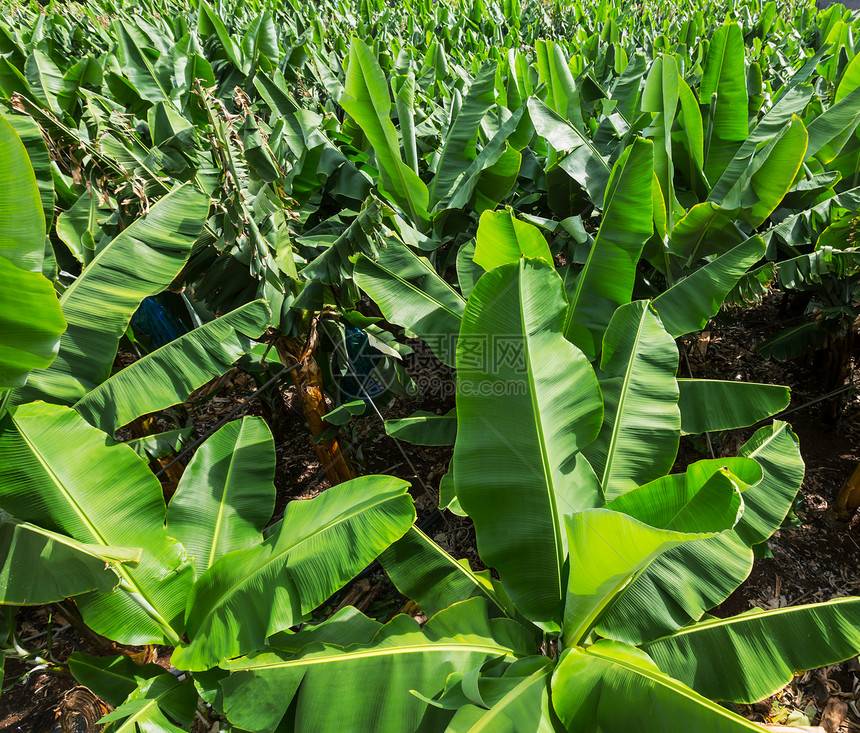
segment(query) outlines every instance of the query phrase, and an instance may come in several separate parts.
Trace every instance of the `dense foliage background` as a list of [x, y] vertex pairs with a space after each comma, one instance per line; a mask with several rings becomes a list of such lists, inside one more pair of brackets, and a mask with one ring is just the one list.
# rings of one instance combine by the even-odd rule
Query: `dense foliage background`
[[[860, 599], [846, 598], [724, 618], [709, 615], [742, 583], [794, 505], [805, 472], [796, 435], [778, 416], [790, 402], [786, 386], [697, 377], [679, 340], [699, 333], [728, 306], [743, 307], [779, 288], [794, 313], [758, 350], [761, 359], [811, 357], [826, 419], [835, 420], [854, 386], [860, 294], [860, 102], [859, 17], [838, 4], [821, 11], [811, 2], [670, 3], [408, 2], [102, 2], [9, 5], [0, 23], [0, 601], [7, 606], [58, 604], [80, 630], [121, 644], [169, 646], [173, 669], [77, 652], [63, 664], [24, 648], [8, 613], [4, 653], [37, 669], [66, 670], [113, 709], [102, 721], [115, 731], [175, 731], [219, 721], [221, 731], [577, 730], [760, 730], [723, 703], [753, 703], [779, 690], [797, 672], [849, 659], [860, 650]], [[402, 442], [455, 448], [445, 476], [432, 487], [362, 470], [367, 460], [344, 446], [355, 419], [381, 417], [378, 406], [422, 392], [407, 361], [451, 389], [435, 409], [385, 421], [385, 432]], [[312, 498], [288, 501], [275, 483], [275, 442], [289, 410], [300, 415], [330, 488]], [[194, 432], [188, 398], [220, 387], [236, 363], [251, 380], [266, 419], [229, 413], [209, 430]], [[415, 612], [377, 619], [347, 605], [333, 614], [327, 600], [376, 560]], [[443, 550], [425, 531], [442, 516], [474, 528], [482, 571]], [[847, 517], [860, 506], [859, 477], [847, 482], [837, 504]], [[755, 427], [729, 451], [721, 433]]]

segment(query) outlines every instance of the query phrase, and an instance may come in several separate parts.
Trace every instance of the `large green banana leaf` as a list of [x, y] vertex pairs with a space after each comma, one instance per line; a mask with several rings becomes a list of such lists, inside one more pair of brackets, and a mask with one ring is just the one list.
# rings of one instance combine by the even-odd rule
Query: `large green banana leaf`
[[[606, 509], [623, 513], [652, 527], [682, 531], [723, 531], [715, 528], [723, 526], [724, 522], [722, 513], [714, 520], [711, 513], [715, 511], [732, 511], [720, 509], [724, 500], [735, 501], [735, 497], [763, 479], [763, 470], [755, 460], [743, 457], [701, 460], [689, 465], [685, 473], [671, 474], [644, 485], [619, 497], [606, 505]], [[729, 523], [731, 527], [736, 526], [742, 512]], [[742, 508], [736, 505], [735, 512]]]
[[790, 398], [789, 387], [775, 385], [717, 380], [691, 379], [677, 379], [682, 432], [688, 434], [747, 427], [781, 411], [788, 405]]
[[417, 149], [416, 145], [414, 116], [415, 98], [415, 75], [411, 72], [406, 75], [392, 77], [392, 88], [395, 98], [395, 104], [399, 125], [404, 156], [406, 164], [417, 174], [419, 173]]
[[[639, 512], [643, 502], [635, 500], [638, 492], [668, 493], [664, 485], [682, 481], [688, 493], [693, 494], [722, 466], [728, 466], [740, 482], [744, 504], [744, 514], [733, 530], [713, 538], [677, 547], [660, 556], [620, 594], [598, 623], [597, 630], [603, 636], [636, 644], [665, 635], [699, 618], [730, 595], [750, 573], [753, 559], [752, 545], [765, 541], [780, 525], [789, 510], [803, 478], [803, 465], [796, 438], [784, 422], [760, 429], [741, 449], [739, 457], [697, 462], [684, 474], [665, 477], [615, 500], [607, 508], [628, 513]], [[761, 472], [750, 467], [749, 458], [760, 464]]]
[[241, 49], [231, 36], [223, 21], [212, 7], [205, 0], [200, 3], [198, 19], [200, 36], [215, 36], [220, 44], [224, 54], [235, 67], [245, 73], [249, 70], [243, 57]]
[[839, 102], [852, 91], [860, 86], [860, 63], [855, 56], [845, 69], [834, 98], [834, 102]]
[[109, 434], [141, 415], [148, 414], [184, 401], [196, 389], [212, 379], [228, 371], [233, 363], [253, 347], [252, 339], [260, 336], [270, 321], [270, 311], [265, 301], [257, 300], [243, 306], [174, 340], [126, 367], [93, 389], [74, 405], [74, 409], [89, 422]]
[[603, 413], [600, 391], [593, 370], [584, 355], [564, 338], [562, 328], [567, 307], [561, 279], [551, 266], [540, 261], [521, 259], [486, 273], [473, 289], [465, 310], [457, 353], [458, 387], [457, 411], [458, 431], [455, 447], [456, 489], [460, 503], [475, 523], [479, 550], [485, 562], [496, 569], [516, 606], [530, 621], [549, 623], [560, 621], [565, 553], [562, 514], [598, 506], [602, 499], [592, 469], [578, 451], [597, 437]]
[[336, 729], [393, 733], [442, 729], [452, 714], [429, 705], [409, 690], [415, 690], [427, 699], [442, 691], [449, 674], [466, 673], [489, 658], [514, 658], [528, 655], [534, 644], [532, 637], [521, 625], [504, 618], [488, 619], [485, 599], [475, 598], [454, 605], [433, 616], [422, 629], [410, 616], [398, 615], [375, 635], [371, 643], [342, 647], [318, 642], [304, 647], [297, 655], [268, 650], [222, 664], [234, 673], [222, 683], [227, 718], [236, 725], [253, 733], [273, 730], [293, 700], [295, 733], [308, 733]]
[[748, 545], [758, 544], [765, 541], [782, 525], [801, 486], [804, 477], [805, 469], [797, 437], [787, 422], [775, 421], [772, 425], [759, 429], [738, 451], [739, 456], [753, 459], [760, 464], [763, 470], [763, 479], [744, 492], [745, 513], [735, 530]]
[[504, 264], [515, 261], [524, 256], [534, 259], [541, 259], [553, 265], [553, 259], [547, 242], [537, 227], [519, 219], [509, 210], [487, 211], [481, 214], [476, 237], [476, 245], [473, 261], [487, 271]]
[[63, 75], [56, 63], [45, 53], [36, 47], [28, 57], [24, 69], [26, 78], [33, 94], [39, 101], [52, 111], [59, 114], [61, 111], [56, 97], [64, 90]]
[[174, 651], [173, 664], [181, 668], [196, 670], [205, 669], [221, 661], [262, 647], [267, 637], [296, 623], [346, 583], [410, 528], [416, 513], [407, 491], [408, 483], [392, 477], [365, 476], [333, 487], [312, 500], [290, 502], [283, 518], [261, 544], [229, 553], [216, 560], [194, 585], [187, 604], [186, 627], [190, 643]]
[[[757, 195], [758, 201], [747, 207], [749, 211], [745, 218], [754, 229], [764, 223], [778, 206], [792, 186], [804, 160], [808, 157], [807, 148], [809, 137], [806, 129], [799, 117], [793, 115], [791, 120], [776, 138], [772, 148], [766, 148], [763, 161], [752, 176], [748, 187]], [[733, 192], [729, 192], [727, 199], [731, 198]]]
[[[711, 105], [712, 115], [709, 121], [710, 133], [705, 154], [705, 173], [709, 181], [717, 180], [749, 134], [748, 117], [748, 97], [742, 32], [737, 23], [727, 23], [716, 30], [710, 41], [699, 92], [699, 102], [703, 105]], [[712, 97], [716, 93], [716, 105], [712, 104]]]
[[413, 526], [403, 537], [393, 544], [380, 555], [379, 560], [401, 594], [415, 601], [428, 617], [455, 603], [477, 595], [486, 597], [504, 614], [513, 617], [514, 611], [509, 600], [496, 587], [486, 571], [477, 574], [470, 569], [468, 559], [456, 560], [417, 527]]
[[0, 281], [4, 285], [0, 290], [0, 392], [23, 385], [32, 369], [46, 368], [55, 358], [59, 345], [59, 338], [66, 325], [52, 285], [42, 274], [42, 265], [45, 248], [45, 219], [35, 176], [23, 143], [5, 117], [0, 116], [0, 207]]
[[471, 84], [462, 105], [445, 138], [436, 169], [436, 173], [429, 187], [429, 200], [431, 208], [450, 195], [459, 178], [469, 167], [477, 155], [476, 144], [481, 121], [486, 113], [495, 103], [494, 87], [497, 63], [488, 61], [482, 67]]
[[378, 161], [382, 187], [411, 218], [414, 224], [419, 225], [427, 221], [429, 196], [426, 186], [412, 169], [402, 161], [396, 130], [390, 118], [391, 101], [387, 81], [373, 53], [359, 38], [353, 36], [350, 46], [345, 91], [339, 102], [343, 108], [362, 130], [370, 143]]
[[761, 733], [761, 727], [701, 696], [685, 685], [663, 673], [645, 653], [634, 647], [614, 641], [603, 640], [585, 649], [578, 647], [570, 648], [563, 653], [552, 679], [552, 701], [555, 710], [569, 731], [612, 733], [627, 733], [631, 731], [671, 731], [694, 730], [698, 733], [739, 733], [746, 731]]
[[60, 303], [69, 326], [61, 338], [59, 354], [51, 367], [33, 373], [27, 386], [14, 395], [18, 403], [39, 398], [65, 404], [73, 404], [109, 376], [120, 338], [127, 328], [131, 317], [143, 299], [161, 292], [178, 274], [204, 224], [208, 210], [208, 198], [187, 183], [174, 190], [154, 204], [149, 212], [122, 232], [105, 247], [61, 297]]
[[672, 253], [685, 259], [684, 267], [688, 268], [699, 259], [712, 255], [724, 253], [746, 241], [742, 232], [737, 228], [731, 225], [736, 212], [722, 207], [715, 203], [708, 201], [693, 206], [676, 224], [669, 236], [670, 242], [669, 248]]
[[[828, 602], [764, 611], [758, 609], [727, 619], [712, 619], [683, 628], [670, 636], [649, 642], [642, 647], [663, 671], [684, 682], [711, 699], [750, 704], [777, 692], [799, 672], [837, 663], [856, 655], [860, 650], [860, 598], [843, 598]], [[709, 664], [691, 664], [691, 660], [707, 660]]]
[[665, 331], [647, 301], [635, 301], [619, 308], [612, 317], [604, 336], [600, 367], [605, 416], [598, 438], [583, 450], [600, 480], [605, 498], [610, 500], [648, 481], [668, 472], [674, 462], [679, 442], [681, 419], [678, 404], [678, 388], [675, 378], [678, 362], [678, 352], [674, 341]]
[[[708, 199], [730, 211], [739, 210], [739, 214], [754, 227], [759, 227], [776, 208], [793, 185], [802, 164], [807, 155], [808, 133], [799, 117], [793, 115], [788, 123], [780, 129], [764, 147], [753, 156], [747, 165], [732, 165], [720, 180], [721, 187], [730, 186], [720, 198], [715, 190]], [[730, 180], [730, 172], [737, 176], [735, 181]]]
[[851, 133], [855, 130], [860, 119], [860, 85], [843, 97], [810, 122], [808, 127], [809, 141], [806, 153], [808, 157], [815, 157], [821, 162], [826, 164], [833, 161], [847, 141]]
[[755, 236], [716, 258], [684, 279], [670, 287], [652, 301], [652, 306], [658, 313], [665, 329], [674, 338], [702, 329], [710, 318], [718, 313], [728, 294], [746, 272], [765, 255], [766, 246], [761, 237]]
[[461, 296], [439, 276], [426, 259], [418, 257], [402, 243], [389, 239], [386, 245], [380, 249], [376, 261], [360, 254], [355, 262], [354, 275], [356, 283], [374, 300], [388, 321], [404, 326], [409, 332], [426, 341], [440, 361], [454, 367], [457, 336], [465, 303]]
[[13, 605], [34, 605], [54, 602], [90, 591], [109, 593], [118, 585], [119, 579], [109, 564], [113, 562], [137, 563], [140, 558], [140, 550], [132, 548], [119, 548], [80, 543], [68, 537], [4, 515], [0, 521], [0, 604]]
[[656, 113], [651, 125], [644, 133], [655, 142], [654, 151], [654, 169], [658, 179], [665, 204], [667, 228], [671, 230], [674, 225], [676, 198], [674, 182], [674, 167], [672, 153], [672, 129], [679, 100], [681, 79], [676, 58], [672, 55], [662, 54], [654, 60], [648, 75], [642, 96], [642, 112]]
[[684, 543], [705, 539], [734, 526], [743, 507], [738, 489], [726, 473], [718, 472], [689, 503], [695, 507], [684, 506], [666, 527], [653, 527], [625, 514], [604, 509], [585, 510], [565, 517], [570, 555], [570, 572], [565, 596], [563, 641], [568, 647], [582, 642], [596, 621], [618, 593], [661, 554]]
[[482, 169], [479, 175], [470, 204], [477, 213], [495, 209], [498, 205], [512, 190], [516, 182], [522, 163], [522, 154], [508, 143], [494, 162]]
[[131, 82], [142, 98], [154, 103], [169, 100], [172, 82], [169, 67], [152, 60], [151, 55], [147, 53], [153, 46], [140, 47], [138, 39], [134, 37], [135, 29], [122, 20], [115, 20], [112, 26], [117, 42], [117, 57], [122, 71]]
[[[97, 222], [99, 211], [99, 203], [88, 191], [84, 191], [73, 205], [58, 215], [56, 226], [56, 233], [59, 238], [66, 246], [73, 257], [85, 265], [89, 264], [93, 258], [102, 237]], [[102, 210], [102, 216], [109, 216], [109, 211]]]
[[120, 589], [112, 594], [88, 594], [76, 600], [86, 623], [98, 633], [126, 644], [178, 643], [183, 627], [182, 616], [194, 571], [182, 547], [168, 537], [164, 528], [165, 505], [160, 484], [140, 458], [131, 449], [120, 445], [106, 446], [104, 434], [91, 426], [72, 410], [62, 406], [37, 403], [17, 407], [4, 418], [0, 435], [0, 506], [15, 517], [89, 545], [141, 548], [140, 563], [134, 568], [124, 565], [114, 567], [120, 578]]
[[559, 116], [569, 121], [576, 128], [582, 131], [584, 127], [580, 105], [580, 95], [578, 91], [562, 47], [559, 43], [551, 40], [537, 39], [535, 43], [535, 52], [539, 76], [539, 81], [547, 87], [547, 105]]
[[364, 203], [360, 212], [329, 246], [301, 270], [302, 279], [330, 284], [339, 283], [353, 274], [353, 257], [357, 252], [375, 256], [380, 241], [379, 232], [384, 204], [376, 197], [369, 197]]
[[742, 583], [752, 569], [753, 553], [733, 531], [718, 536], [673, 548], [657, 558], [625, 590], [620, 593], [598, 622], [595, 630], [602, 636], [635, 644], [667, 633], [701, 617], [706, 611], [722, 602]]
[[813, 92], [811, 86], [800, 83], [796, 85], [790, 79], [783, 89], [787, 89], [755, 126], [747, 139], [741, 146], [718, 180], [714, 183], [708, 197], [708, 201], [723, 202], [730, 189], [734, 186], [748, 168], [752, 160], [763, 143], [772, 139], [789, 126], [794, 115], [800, 115], [809, 102]]
[[167, 530], [170, 536], [180, 541], [194, 561], [197, 574], [201, 575], [219, 559], [231, 551], [249, 547], [262, 542], [262, 531], [271, 517], [275, 501], [273, 478], [275, 470], [275, 450], [273, 438], [265, 422], [258, 417], [245, 417], [240, 420], [229, 422], [205, 441], [198, 449], [183, 473], [167, 511]]
[[[23, 115], [8, 115], [6, 119], [19, 137], [25, 148], [34, 172], [45, 219], [45, 229], [49, 233], [54, 217], [54, 201], [55, 197], [50, 155], [42, 133], [41, 127], [31, 118]], [[18, 217], [23, 219], [23, 211], [18, 211]]]
[[365, 615], [352, 606], [345, 606], [320, 623], [304, 625], [299, 632], [286, 630], [273, 635], [268, 639], [268, 645], [281, 651], [295, 653], [312, 643], [319, 642], [345, 647], [354, 644], [369, 645], [376, 634], [382, 627], [382, 623]]
[[578, 276], [575, 289], [570, 299], [570, 308], [565, 325], [565, 336], [592, 358], [598, 355], [603, 334], [616, 308], [630, 301], [635, 277], [636, 268], [643, 246], [653, 232], [651, 197], [642, 194], [651, 190], [653, 171], [653, 143], [639, 138], [621, 154], [615, 165], [607, 188], [601, 224], [585, 265]]

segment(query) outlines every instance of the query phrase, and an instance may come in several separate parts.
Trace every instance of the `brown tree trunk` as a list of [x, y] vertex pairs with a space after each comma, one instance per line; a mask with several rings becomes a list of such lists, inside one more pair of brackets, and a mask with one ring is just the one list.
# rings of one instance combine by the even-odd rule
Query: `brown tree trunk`
[[845, 519], [849, 519], [860, 507], [860, 464], [858, 464], [850, 477], [844, 482], [834, 503], [834, 510], [838, 517]]
[[[296, 389], [309, 430], [314, 438], [323, 434], [330, 426], [325, 420], [325, 415], [329, 412], [323, 388], [322, 374], [315, 358], [320, 343], [315, 320], [311, 326], [307, 341], [303, 346], [299, 340], [277, 337], [274, 344], [281, 362], [287, 366], [299, 361], [300, 365], [291, 372]], [[356, 477], [336, 438], [314, 440], [314, 449], [329, 481], [332, 486]]]

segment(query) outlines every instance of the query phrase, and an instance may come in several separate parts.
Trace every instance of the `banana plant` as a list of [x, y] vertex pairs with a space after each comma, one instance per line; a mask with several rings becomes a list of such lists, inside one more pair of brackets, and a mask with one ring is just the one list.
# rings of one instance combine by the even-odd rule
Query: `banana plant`
[[[404, 481], [390, 477], [364, 476], [310, 501], [291, 503], [283, 517], [262, 536], [274, 506], [274, 444], [267, 426], [260, 418], [247, 418], [224, 426], [204, 443], [186, 470], [168, 512], [160, 486], [142, 458], [126, 445], [107, 443], [104, 433], [89, 425], [73, 410], [65, 406], [35, 403], [13, 407], [3, 419], [1, 438], [0, 505], [6, 513], [3, 536], [18, 561], [41, 548], [40, 575], [30, 577], [31, 591], [15, 577], [6, 590], [10, 597], [39, 600], [59, 594], [74, 595], [84, 620], [94, 631], [126, 644], [166, 643], [176, 647], [176, 662], [200, 671], [226, 658], [261, 647], [267, 635], [288, 628], [330, 596], [408, 529], [416, 515]], [[93, 558], [114, 582], [101, 578], [87, 558]], [[234, 633], [239, 618], [242, 632]]]
[[[696, 461], [683, 473], [665, 475], [606, 497], [589, 463], [586, 449], [598, 437], [605, 396], [585, 354], [563, 337], [567, 304], [562, 279], [545, 262], [524, 259], [492, 269], [477, 284], [467, 304], [456, 358], [461, 380], [477, 378], [476, 356], [464, 336], [491, 324], [494, 337], [517, 332], [519, 365], [495, 365], [508, 384], [528, 383], [529, 391], [466, 400], [467, 388], [458, 397], [458, 430], [455, 451], [457, 495], [475, 523], [479, 552], [498, 573], [500, 581], [453, 558], [415, 527], [383, 554], [380, 560], [400, 591], [414, 599], [430, 618], [423, 627], [404, 614], [383, 625], [350, 608], [295, 633], [271, 635], [267, 649], [224, 662], [216, 695], [228, 720], [239, 728], [259, 733], [284, 729], [326, 731], [344, 727], [390, 731], [441, 730], [614, 731], [643, 723], [637, 705], [648, 704], [648, 726], [661, 731], [691, 724], [708, 731], [754, 731], [757, 726], [718, 702], [752, 702], [775, 692], [796, 672], [853, 656], [859, 647], [860, 599], [850, 598], [723, 619], [705, 616], [741, 583], [751, 569], [752, 546], [767, 540], [788, 512], [804, 474], [796, 437], [784, 422], [758, 430], [735, 458]], [[616, 350], [629, 354], [636, 336], [626, 320], [642, 308], [621, 307], [604, 336], [604, 354], [614, 339], [627, 345]], [[813, 638], [798, 644], [800, 627], [821, 629]]]
[[[748, 426], [783, 409], [789, 400], [786, 388], [677, 378], [678, 356], [673, 339], [703, 328], [751, 266], [760, 260], [767, 249], [761, 237], [751, 237], [682, 279], [650, 302], [630, 303], [640, 254], [652, 231], [651, 200], [637, 198], [637, 192], [651, 187], [653, 144], [638, 139], [616, 161], [607, 191], [601, 225], [581, 268], [569, 267], [565, 278], [570, 307], [565, 308], [564, 337], [578, 346], [598, 368], [605, 409], [599, 434], [587, 450], [607, 497], [661, 475], [673, 465], [681, 432], [694, 433]], [[480, 325], [470, 324], [466, 330], [461, 298], [414, 255], [408, 247], [392, 236], [375, 260], [360, 254], [355, 267], [355, 281], [380, 307], [385, 317], [425, 339], [444, 362], [452, 364], [450, 347], [465, 338], [475, 352], [475, 358], [502, 358], [507, 345], [495, 342]], [[552, 255], [539, 228], [506, 212], [483, 212], [471, 261], [480, 271], [538, 255], [552, 269]], [[507, 372], [503, 378], [483, 365], [477, 374], [457, 372], [463, 383], [495, 381], [501, 385], [522, 380]], [[507, 336], [517, 345], [523, 326], [512, 319]], [[506, 294], [504, 312], [515, 318], [516, 308]], [[648, 425], [649, 445], [639, 440]], [[627, 461], [615, 462], [614, 455], [627, 454]], [[511, 436], [511, 444], [516, 446], [521, 436]], [[522, 384], [516, 388], [531, 391], [530, 385]], [[620, 334], [637, 336], [619, 341]], [[720, 393], [724, 400], [707, 399]], [[459, 403], [472, 398], [462, 394]], [[489, 348], [500, 352], [487, 356]]]

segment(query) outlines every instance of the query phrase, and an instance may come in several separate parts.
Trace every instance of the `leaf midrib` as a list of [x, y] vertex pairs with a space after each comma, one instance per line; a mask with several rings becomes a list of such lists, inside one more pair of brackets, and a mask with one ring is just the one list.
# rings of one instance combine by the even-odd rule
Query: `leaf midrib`
[[493, 654], [501, 652], [508, 656], [515, 656], [512, 649], [498, 645], [491, 645], [460, 643], [446, 643], [431, 642], [422, 644], [399, 647], [383, 647], [359, 650], [354, 652], [348, 652], [335, 656], [304, 658], [243, 667], [230, 665], [228, 669], [232, 672], [237, 671], [253, 671], [315, 665], [357, 660], [382, 656], [392, 656], [400, 654], [456, 652], [475, 652]]
[[532, 364], [530, 343], [526, 328], [526, 316], [521, 304], [524, 302], [522, 289], [523, 285], [523, 270], [526, 260], [520, 259], [518, 286], [519, 292], [521, 333], [523, 340], [529, 390], [532, 396], [531, 405], [540, 448], [540, 453], [551, 514], [556, 562], [555, 573], [558, 591], [558, 598], [563, 598], [562, 572], [564, 561], [563, 543], [554, 486], [544, 431], [537, 399], [537, 391]]
[[[379, 262], [371, 259], [365, 255], [362, 255], [368, 262], [377, 267], [394, 280], [399, 282], [420, 296], [434, 304], [458, 320], [462, 319], [462, 313], [458, 313], [452, 310], [447, 306], [426, 292], [422, 290], [409, 281], [400, 276], [392, 270], [386, 267]], [[456, 294], [452, 288], [452, 293]]]
[[610, 443], [607, 452], [607, 456], [601, 478], [601, 484], [605, 496], [609, 488], [608, 480], [613, 464], [613, 459], [621, 431], [621, 420], [635, 363], [638, 357], [639, 345], [644, 327], [645, 320], [648, 310], [647, 304], [642, 310], [640, 321], [627, 364], [620, 392], [610, 439]]
[[743, 724], [747, 724], [748, 729], [759, 732], [760, 728], [752, 723], [748, 723], [742, 718], [723, 708], [719, 705], [699, 695], [667, 675], [655, 673], [643, 667], [631, 664], [612, 656], [605, 655], [599, 652], [584, 652], [587, 656], [595, 657], [623, 668], [632, 673], [646, 678], [666, 689], [691, 701], [725, 718]]
[[508, 612], [498, 598], [496, 594], [485, 587], [471, 570], [460, 563], [416, 526], [415, 528], [421, 539], [430, 546], [431, 550], [442, 556], [444, 560], [458, 571], [469, 578], [478, 590], [488, 597], [506, 616], [509, 616]]
[[206, 569], [212, 566], [215, 556], [224, 520], [225, 507], [227, 503], [227, 498], [230, 494], [231, 480], [232, 473], [236, 462], [235, 458], [246, 427], [246, 421], [243, 419], [240, 423], [238, 435], [234, 445], [234, 449], [231, 454], [226, 477], [225, 478], [217, 515]]

